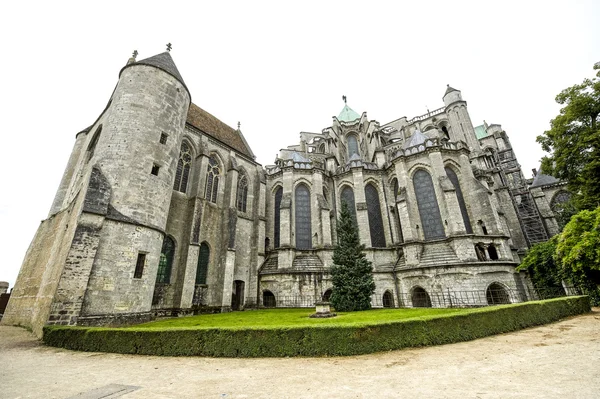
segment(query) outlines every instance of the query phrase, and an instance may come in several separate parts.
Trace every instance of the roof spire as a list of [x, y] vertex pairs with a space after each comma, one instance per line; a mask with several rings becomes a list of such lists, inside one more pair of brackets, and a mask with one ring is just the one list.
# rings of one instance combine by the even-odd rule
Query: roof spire
[[241, 123], [239, 120], [237, 124], [237, 128], [239, 131], [241, 127]]
[[132, 58], [135, 60], [138, 54], [138, 51], [136, 50], [134, 50], [132, 54]]
[[342, 98], [345, 104], [347, 104], [347, 99], [346, 95], [343, 95]]
[[169, 53], [170, 52], [172, 48], [172, 44], [169, 42], [168, 44], [167, 42], [166, 49]]

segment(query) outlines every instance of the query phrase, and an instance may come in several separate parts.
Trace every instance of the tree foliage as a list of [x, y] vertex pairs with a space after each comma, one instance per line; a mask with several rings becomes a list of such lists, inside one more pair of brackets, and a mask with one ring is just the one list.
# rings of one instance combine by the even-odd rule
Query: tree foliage
[[338, 242], [333, 254], [333, 265], [331, 269], [333, 288], [330, 300], [336, 311], [353, 311], [371, 309], [371, 296], [375, 290], [375, 285], [372, 274], [372, 266], [364, 254], [364, 245], [360, 244], [357, 226], [351, 215], [346, 202], [342, 201], [341, 211], [337, 223], [337, 236]]
[[563, 279], [562, 270], [559, 263], [555, 261], [556, 249], [559, 236], [554, 236], [548, 241], [536, 244], [530, 249], [517, 270], [527, 270], [535, 287], [546, 288], [556, 288], [561, 287], [561, 280]]
[[597, 285], [600, 284], [600, 207], [592, 211], [584, 210], [573, 216], [571, 220], [565, 227], [563, 231], [559, 236], [556, 251], [556, 259], [562, 266], [564, 273], [567, 273], [580, 282], [589, 281]]
[[[542, 172], [564, 180], [568, 181], [570, 191], [575, 195], [574, 201], [578, 209], [593, 209], [600, 205], [600, 79], [592, 78], [563, 90], [556, 98], [556, 102], [564, 106], [560, 111], [559, 115], [551, 121], [551, 129], [536, 138], [541, 145], [543, 149], [552, 154], [542, 159]], [[593, 67], [600, 71], [600, 62]], [[595, 76], [600, 77], [600, 72]]]

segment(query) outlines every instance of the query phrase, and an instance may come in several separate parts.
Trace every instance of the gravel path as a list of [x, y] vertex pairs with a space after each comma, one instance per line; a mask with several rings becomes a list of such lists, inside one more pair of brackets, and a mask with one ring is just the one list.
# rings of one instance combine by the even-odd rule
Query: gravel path
[[549, 325], [464, 343], [359, 356], [332, 358], [225, 359], [194, 357], [182, 358], [75, 352], [42, 346], [29, 332], [19, 328], [0, 326], [0, 398], [66, 398], [80, 394], [78, 398], [232, 398], [393, 398], [401, 397], [472, 398], [600, 398], [600, 309], [595, 308], [593, 313], [568, 319]]

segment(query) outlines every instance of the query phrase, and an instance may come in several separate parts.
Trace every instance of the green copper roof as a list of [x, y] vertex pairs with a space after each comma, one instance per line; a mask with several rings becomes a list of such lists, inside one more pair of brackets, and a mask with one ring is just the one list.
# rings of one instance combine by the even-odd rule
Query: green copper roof
[[477, 139], [481, 139], [488, 136], [488, 134], [486, 130], [484, 125], [481, 125], [474, 128]]
[[346, 104], [338, 116], [338, 120], [346, 122], [350, 122], [355, 121], [355, 120], [360, 118], [359, 114], [353, 110]]

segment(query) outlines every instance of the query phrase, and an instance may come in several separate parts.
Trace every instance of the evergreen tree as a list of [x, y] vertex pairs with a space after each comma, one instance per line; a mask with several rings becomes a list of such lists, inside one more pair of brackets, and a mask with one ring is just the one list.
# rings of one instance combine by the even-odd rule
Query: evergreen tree
[[331, 269], [333, 288], [330, 300], [336, 311], [353, 311], [371, 309], [371, 296], [375, 290], [375, 285], [372, 274], [372, 266], [364, 254], [364, 245], [360, 244], [357, 225], [353, 219], [346, 202], [342, 201], [341, 211], [337, 223], [337, 238], [338, 242], [333, 254], [333, 265]]

